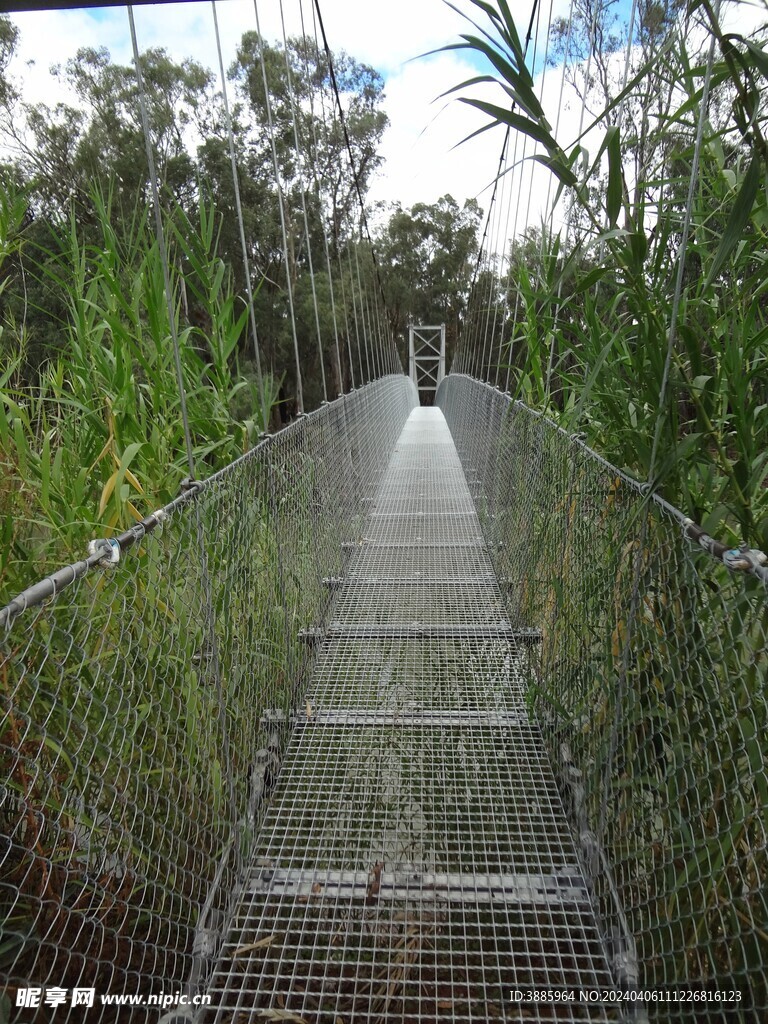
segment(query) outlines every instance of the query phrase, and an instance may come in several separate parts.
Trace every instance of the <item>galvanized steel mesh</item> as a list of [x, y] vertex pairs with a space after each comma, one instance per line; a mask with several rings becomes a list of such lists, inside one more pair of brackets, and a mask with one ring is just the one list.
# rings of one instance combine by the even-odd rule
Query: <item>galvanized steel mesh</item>
[[[646, 1002], [647, 1016], [656, 1021], [760, 1021], [768, 1019], [768, 779], [765, 750], [768, 727], [768, 605], [764, 583], [746, 574], [734, 574], [682, 536], [682, 516], [651, 498], [557, 427], [487, 384], [453, 374], [444, 381], [437, 398], [454, 436], [511, 621], [542, 630], [539, 660], [527, 662], [523, 685], [552, 763], [617, 980], [657, 990], [682, 992], [681, 1001]], [[701, 1000], [701, 993], [740, 991], [741, 1003]]]
[[[638, 1005], [518, 1005], [509, 999], [514, 987], [740, 991], [742, 1003], [645, 1001], [652, 1021], [759, 1021], [767, 1015], [766, 658], [768, 627], [764, 586], [752, 577], [735, 575], [681, 537], [681, 520], [553, 425], [485, 384], [452, 374], [438, 395], [459, 455], [437, 409], [413, 412], [413, 387], [402, 377], [387, 377], [302, 419], [167, 508], [152, 532], [136, 531], [115, 568], [93, 568], [44, 604], [5, 608], [2, 662], [0, 908], [0, 969], [10, 986], [93, 986], [102, 992], [208, 992], [213, 1004], [198, 1019], [226, 1024], [265, 1019], [352, 1024], [357, 1021], [611, 1020], [633, 1017]], [[157, 1020], [157, 1009], [95, 1007], [88, 1020]], [[20, 1010], [18, 1020], [83, 1020], [82, 1008]]]
[[[416, 409], [407, 422], [350, 557], [325, 629], [316, 635], [319, 653], [269, 809], [254, 849], [240, 905], [210, 987], [214, 1005], [202, 1019], [217, 1024], [262, 1019], [286, 1019], [314, 1024], [513, 1020], [605, 1021], [619, 1019], [616, 1006], [583, 1004], [577, 990], [612, 988], [613, 978], [552, 771], [524, 699], [524, 669], [535, 633], [514, 628], [507, 617], [451, 436], [439, 409]], [[510, 995], [515, 988], [574, 990], [572, 1005], [524, 1007]]]
[[[203, 985], [284, 752], [290, 716], [306, 685], [313, 648], [301, 639], [301, 630], [323, 623], [348, 544], [355, 542], [368, 509], [362, 497], [375, 491], [415, 397], [409, 380], [388, 376], [307, 415], [168, 507], [151, 533], [137, 529], [116, 567], [90, 569], [54, 598], [32, 607], [20, 599], [2, 612], [2, 655], [0, 660], [0, 972], [14, 1013], [22, 1020], [83, 1019], [83, 1008], [43, 1007], [17, 1011], [12, 1007], [17, 986], [95, 987], [101, 993], [191, 992]], [[89, 1019], [157, 1019], [157, 1010], [91, 1010]]]

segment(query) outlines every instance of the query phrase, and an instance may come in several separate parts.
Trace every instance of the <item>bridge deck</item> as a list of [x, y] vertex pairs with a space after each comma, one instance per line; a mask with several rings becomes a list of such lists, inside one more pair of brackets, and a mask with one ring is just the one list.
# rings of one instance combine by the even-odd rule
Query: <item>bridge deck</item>
[[[228, 1024], [270, 1019], [336, 1024], [395, 1021], [610, 1020], [612, 1010], [579, 1002], [579, 991], [612, 984], [554, 779], [535, 725], [526, 714], [521, 668], [526, 652], [525, 638], [510, 627], [455, 447], [439, 409], [416, 409], [405, 426], [341, 588], [317, 660], [303, 721], [295, 728], [257, 844], [248, 882], [213, 981], [211, 1020]], [[521, 1004], [509, 998], [514, 989], [572, 989], [577, 1002], [556, 1007]]]

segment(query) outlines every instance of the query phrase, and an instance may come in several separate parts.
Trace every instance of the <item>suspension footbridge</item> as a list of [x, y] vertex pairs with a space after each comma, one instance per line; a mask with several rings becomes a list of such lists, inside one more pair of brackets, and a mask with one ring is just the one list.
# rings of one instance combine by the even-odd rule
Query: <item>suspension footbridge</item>
[[[272, 150], [285, 275], [284, 325], [293, 342], [297, 416], [284, 429], [259, 435], [239, 458], [197, 479], [209, 451], [189, 426], [179, 279], [166, 230], [132, 12], [130, 23], [163, 287], [189, 474], [175, 498], [126, 529], [93, 539], [83, 557], [30, 584], [0, 610], [0, 1020], [196, 1024], [557, 1021], [759, 1022], [767, 1012], [767, 561], [757, 548], [722, 544], [658, 494], [653, 479], [640, 483], [541, 412], [500, 389], [520, 333], [480, 295], [447, 375], [445, 326], [410, 324], [407, 376], [389, 323], [363, 208], [342, 241], [322, 236], [334, 335], [323, 348], [314, 267], [311, 290], [324, 401], [306, 414], [285, 202], [268, 89], [263, 122]], [[226, 114], [255, 363], [262, 368], [229, 107]], [[297, 160], [302, 222], [309, 249], [313, 192], [312, 169]], [[682, 292], [684, 241], [661, 390], [669, 389]], [[326, 40], [328, 81], [344, 131], [344, 112]], [[300, 109], [286, 77], [295, 128]], [[327, 398], [333, 375], [345, 393]]]

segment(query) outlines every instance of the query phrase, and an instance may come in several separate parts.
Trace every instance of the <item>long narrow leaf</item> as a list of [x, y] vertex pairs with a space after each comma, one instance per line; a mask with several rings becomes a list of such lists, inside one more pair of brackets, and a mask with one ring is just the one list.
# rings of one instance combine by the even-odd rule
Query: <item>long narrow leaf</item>
[[622, 165], [619, 129], [616, 125], [608, 129], [609, 138], [607, 146], [608, 158], [608, 179], [606, 199], [606, 208], [610, 227], [615, 227], [621, 210], [623, 191]]
[[759, 155], [755, 154], [751, 161], [732, 209], [717, 251], [703, 287], [708, 287], [717, 275], [734, 248], [741, 239], [756, 199], [761, 179], [761, 161]]
[[493, 118], [496, 123], [502, 123], [508, 125], [516, 130], [541, 143], [550, 153], [557, 152], [559, 148], [547, 128], [532, 119], [524, 117], [512, 111], [481, 100], [463, 97], [460, 101], [472, 106]]

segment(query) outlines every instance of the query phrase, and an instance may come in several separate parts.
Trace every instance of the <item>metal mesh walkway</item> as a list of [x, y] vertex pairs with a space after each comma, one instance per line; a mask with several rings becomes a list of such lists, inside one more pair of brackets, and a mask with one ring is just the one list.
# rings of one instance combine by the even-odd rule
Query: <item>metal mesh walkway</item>
[[[611, 987], [611, 979], [553, 775], [523, 698], [521, 666], [533, 636], [511, 627], [484, 545], [479, 524], [449, 430], [439, 409], [416, 409], [407, 422], [349, 565], [321, 641], [306, 703], [287, 750], [239, 906], [212, 982], [213, 1007], [209, 1019], [230, 1024], [265, 1018], [335, 1024], [369, 1021], [609, 1020], [611, 1009], [578, 1003], [579, 988]], [[578, 993], [573, 1005], [534, 1006], [510, 1000], [514, 988], [567, 988]]]

